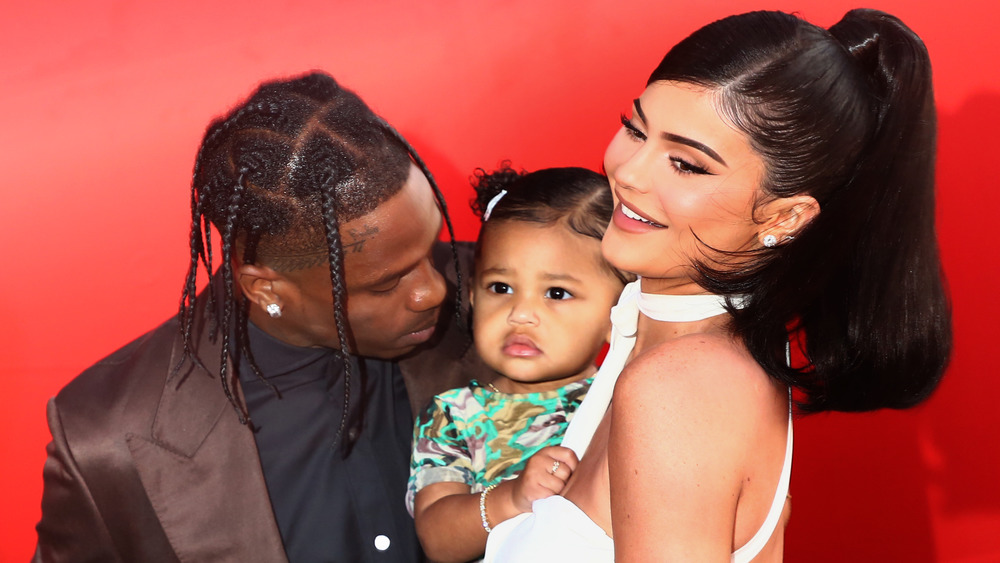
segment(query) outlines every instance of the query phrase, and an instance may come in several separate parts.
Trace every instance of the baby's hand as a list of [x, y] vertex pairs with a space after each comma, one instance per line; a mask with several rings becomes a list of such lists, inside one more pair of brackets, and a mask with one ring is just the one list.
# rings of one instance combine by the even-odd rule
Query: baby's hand
[[512, 481], [511, 499], [515, 507], [521, 512], [527, 512], [531, 510], [531, 505], [534, 500], [545, 498], [560, 492], [576, 468], [578, 461], [576, 454], [568, 448], [557, 446], [550, 446], [537, 451], [527, 462], [525, 468], [519, 476]]

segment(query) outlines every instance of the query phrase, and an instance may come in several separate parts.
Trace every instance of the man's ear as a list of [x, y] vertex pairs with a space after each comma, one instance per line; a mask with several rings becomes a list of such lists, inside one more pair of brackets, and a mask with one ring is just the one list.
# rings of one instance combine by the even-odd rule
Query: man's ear
[[279, 307], [283, 306], [282, 297], [275, 289], [276, 283], [283, 279], [282, 275], [269, 267], [264, 265], [252, 264], [242, 264], [237, 267], [236, 275], [238, 286], [245, 297], [254, 305], [265, 311], [267, 306], [276, 303]]
[[[820, 213], [820, 204], [810, 195], [799, 195], [786, 198], [779, 198], [765, 204], [762, 208], [764, 220], [758, 233], [758, 239], [763, 246], [773, 246], [792, 239]], [[769, 245], [766, 239], [770, 239]]]

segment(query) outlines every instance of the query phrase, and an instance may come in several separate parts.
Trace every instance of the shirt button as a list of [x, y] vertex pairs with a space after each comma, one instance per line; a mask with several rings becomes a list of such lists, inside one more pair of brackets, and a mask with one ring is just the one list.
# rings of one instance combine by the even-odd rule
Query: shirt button
[[389, 538], [385, 535], [381, 535], [376, 536], [374, 540], [374, 545], [376, 549], [380, 551], [386, 551], [389, 547], [391, 542]]

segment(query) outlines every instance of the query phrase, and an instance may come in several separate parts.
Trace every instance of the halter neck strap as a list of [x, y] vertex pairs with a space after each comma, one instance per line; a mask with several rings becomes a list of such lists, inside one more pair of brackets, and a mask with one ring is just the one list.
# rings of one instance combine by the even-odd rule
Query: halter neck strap
[[[709, 294], [685, 295], [652, 294], [640, 292], [637, 297], [637, 304], [639, 312], [653, 320], [669, 322], [690, 322], [702, 320], [728, 312], [726, 306], [726, 298], [722, 296]], [[732, 302], [738, 309], [742, 304], [742, 297], [735, 297]]]
[[[581, 459], [609, 406], [617, 379], [625, 365], [635, 345], [639, 312], [653, 320], [669, 322], [689, 322], [706, 319], [726, 312], [726, 298], [715, 295], [669, 295], [641, 293], [640, 279], [625, 286], [616, 306], [611, 310], [612, 332], [609, 350], [595, 377], [587, 396], [577, 410], [567, 429], [562, 445], [572, 449]], [[743, 304], [742, 296], [730, 299], [737, 308]]]

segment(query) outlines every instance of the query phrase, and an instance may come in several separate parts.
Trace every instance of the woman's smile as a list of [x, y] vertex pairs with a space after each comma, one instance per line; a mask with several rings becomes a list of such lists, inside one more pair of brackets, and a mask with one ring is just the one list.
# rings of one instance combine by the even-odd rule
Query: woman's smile
[[627, 218], [647, 224], [653, 226], [653, 227], [664, 228], [665, 226], [646, 218], [638, 212], [629, 207], [624, 203], [620, 203], [620, 207], [621, 211]]

